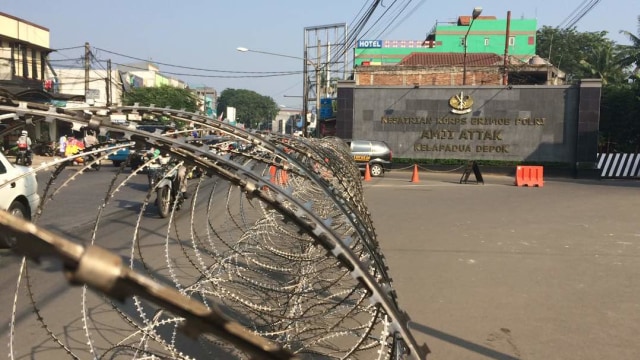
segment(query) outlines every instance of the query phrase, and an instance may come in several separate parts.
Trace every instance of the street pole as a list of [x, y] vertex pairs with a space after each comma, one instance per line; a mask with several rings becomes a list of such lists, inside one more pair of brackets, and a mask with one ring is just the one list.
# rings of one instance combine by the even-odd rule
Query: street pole
[[307, 137], [307, 122], [308, 104], [309, 88], [310, 86], [308, 78], [308, 70], [307, 72], [308, 64], [308, 55], [306, 39], [305, 37], [304, 47], [303, 66], [304, 66], [303, 71], [303, 110], [302, 114], [303, 128], [302, 132], [304, 137]]
[[463, 85], [466, 85], [466, 81], [467, 63], [467, 37], [473, 21], [472, 19], [471, 22], [466, 34], [463, 40], [464, 44], [463, 64]]
[[473, 9], [472, 15], [468, 29], [463, 39], [464, 44], [463, 65], [463, 85], [466, 85], [467, 63], [467, 38], [468, 36], [474, 21], [480, 15], [482, 11], [482, 7], [477, 7]]
[[[303, 101], [302, 108], [302, 132], [304, 137], [308, 137], [308, 127], [307, 120], [310, 85], [308, 67], [310, 64], [314, 66], [317, 78], [319, 70], [318, 66], [308, 59], [307, 40], [305, 37], [304, 44], [304, 53], [303, 57], [294, 56], [269, 52], [263, 51], [253, 50], [243, 47], [237, 47], [236, 50], [242, 52], [252, 52], [289, 58], [303, 60], [303, 92], [302, 97]], [[316, 102], [319, 103], [318, 93]], [[295, 123], [292, 126], [292, 133], [293, 135], [293, 130]]]
[[510, 27], [511, 15], [511, 11], [507, 11], [507, 20], [506, 27], [505, 40], [504, 61], [503, 83], [504, 86], [508, 85], [508, 53], [509, 47]]
[[316, 110], [315, 127], [314, 136], [318, 137], [320, 125], [320, 92], [321, 87], [320, 74], [320, 54], [321, 42], [318, 38], [316, 51], [317, 59], [315, 65], [315, 69], [316, 85], [315, 90], [316, 88], [316, 100], [315, 98], [316, 106]]
[[85, 42], [85, 54], [84, 61], [85, 79], [84, 83], [85, 93], [85, 103], [87, 100], [87, 95], [89, 88], [89, 83], [90, 61], [90, 47], [88, 42]]
[[111, 95], [112, 97], [111, 90], [111, 59], [107, 60], [107, 76], [106, 81], [107, 79], [106, 92], [106, 106], [110, 106], [111, 104]]

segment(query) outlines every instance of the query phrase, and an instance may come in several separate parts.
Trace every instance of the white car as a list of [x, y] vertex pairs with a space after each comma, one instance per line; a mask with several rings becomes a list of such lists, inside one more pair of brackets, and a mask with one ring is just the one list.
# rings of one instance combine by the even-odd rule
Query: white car
[[[32, 168], [13, 164], [0, 152], [0, 209], [9, 211], [12, 215], [24, 218], [30, 220], [36, 211], [40, 201], [40, 197], [38, 193], [38, 186], [36, 177], [34, 173], [19, 177], [29, 172]], [[0, 237], [0, 248], [7, 247], [7, 245]]]

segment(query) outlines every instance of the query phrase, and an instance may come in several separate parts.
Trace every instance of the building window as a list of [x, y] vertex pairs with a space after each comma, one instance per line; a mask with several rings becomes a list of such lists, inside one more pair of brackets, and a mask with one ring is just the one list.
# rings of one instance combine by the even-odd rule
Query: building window
[[485, 46], [489, 46], [490, 42], [489, 38], [485, 38], [484, 40], [484, 44]]
[[515, 37], [511, 36], [510, 38], [509, 36], [509, 40], [508, 42], [509, 46], [515, 46]]
[[17, 44], [15, 43], [11, 43], [11, 62], [12, 72], [13, 76], [18, 74], [19, 62], [19, 49]]
[[27, 50], [26, 46], [21, 48], [22, 64], [22, 76], [25, 78], [29, 78], [29, 66], [28, 61]]
[[46, 59], [46, 55], [44, 52], [40, 52], [40, 60], [39, 62], [40, 66], [40, 70], [41, 78], [44, 79], [45, 77], [45, 73], [46, 67], [45, 69]]
[[32, 49], [31, 52], [31, 71], [33, 79], [38, 79], [38, 60], [37, 62], [38, 56], [37, 51], [34, 49]]

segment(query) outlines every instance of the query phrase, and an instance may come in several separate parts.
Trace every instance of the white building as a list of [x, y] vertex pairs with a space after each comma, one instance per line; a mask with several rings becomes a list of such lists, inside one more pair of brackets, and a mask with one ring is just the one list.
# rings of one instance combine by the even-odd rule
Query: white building
[[[91, 69], [89, 72], [89, 86], [86, 92], [86, 103], [95, 106], [122, 105], [122, 101], [123, 85], [119, 70], [112, 70], [110, 75], [106, 70], [98, 69]], [[58, 81], [59, 91], [66, 94], [85, 95], [85, 69], [54, 68]]]
[[279, 111], [275, 118], [272, 122], [271, 133], [286, 134], [292, 135], [296, 130], [299, 130], [298, 126], [301, 126], [301, 116], [302, 110], [298, 109], [294, 109], [284, 108]]
[[140, 62], [131, 64], [118, 66], [118, 68], [123, 74], [124, 81], [127, 82], [127, 86], [136, 87], [157, 87], [165, 85], [184, 89], [188, 87], [184, 81], [161, 74], [158, 66], [150, 62]]

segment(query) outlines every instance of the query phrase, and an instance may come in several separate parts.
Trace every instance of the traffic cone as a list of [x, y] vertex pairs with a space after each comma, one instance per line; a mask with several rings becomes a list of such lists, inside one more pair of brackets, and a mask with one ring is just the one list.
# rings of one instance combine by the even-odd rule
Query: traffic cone
[[369, 164], [367, 163], [365, 168], [364, 177], [364, 181], [371, 181], [371, 177]]
[[279, 185], [286, 185], [286, 184], [288, 181], [288, 175], [286, 171], [284, 170], [278, 170], [277, 172], [276, 183]]
[[276, 177], [277, 169], [274, 165], [271, 165], [269, 169], [270, 178], [270, 182], [273, 183], [277, 182], [276, 181]]
[[411, 182], [415, 183], [419, 183], [418, 167], [417, 164], [414, 164], [414, 168], [411, 180]]

